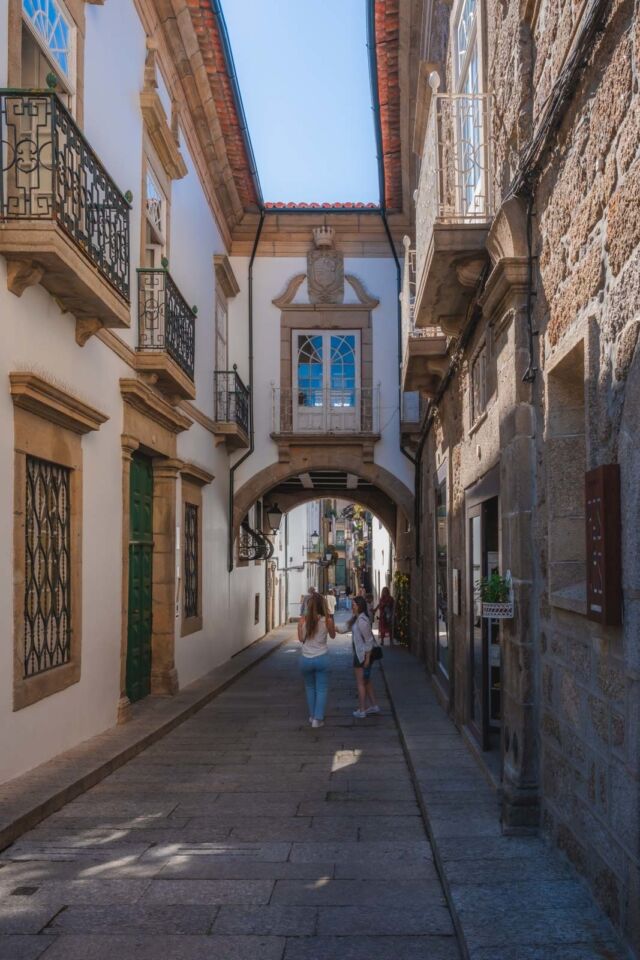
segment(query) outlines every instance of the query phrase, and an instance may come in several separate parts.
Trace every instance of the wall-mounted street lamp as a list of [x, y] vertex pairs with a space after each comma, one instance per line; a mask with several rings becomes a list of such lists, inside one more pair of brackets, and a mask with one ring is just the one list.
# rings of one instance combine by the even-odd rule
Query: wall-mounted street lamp
[[320, 538], [318, 532], [314, 531], [309, 537], [310, 544], [313, 551], [317, 550], [319, 543]]
[[283, 513], [275, 502], [274, 504], [267, 509], [267, 520], [270, 528], [273, 534], [276, 534], [279, 530], [281, 524]]

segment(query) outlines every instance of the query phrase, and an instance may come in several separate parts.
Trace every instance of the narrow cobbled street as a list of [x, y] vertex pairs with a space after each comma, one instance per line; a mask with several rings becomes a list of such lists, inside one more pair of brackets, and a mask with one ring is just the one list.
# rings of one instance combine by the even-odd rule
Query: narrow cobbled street
[[335, 643], [328, 719], [324, 729], [309, 729], [295, 641], [286, 644], [235, 682], [199, 713], [3, 851], [0, 872], [0, 959], [5, 960], [108, 960], [281, 960], [454, 960], [461, 955], [380, 673], [378, 681], [382, 714], [363, 721], [352, 720], [355, 701], [350, 646], [342, 639]]

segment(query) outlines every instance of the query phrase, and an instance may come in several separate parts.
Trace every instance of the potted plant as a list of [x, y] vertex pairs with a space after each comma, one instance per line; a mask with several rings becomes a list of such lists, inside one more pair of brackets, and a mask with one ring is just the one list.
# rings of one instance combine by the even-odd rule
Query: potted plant
[[498, 571], [494, 571], [488, 578], [484, 578], [480, 581], [478, 589], [482, 603], [482, 616], [486, 619], [512, 619], [514, 615], [514, 606], [511, 574], [508, 570], [504, 577]]

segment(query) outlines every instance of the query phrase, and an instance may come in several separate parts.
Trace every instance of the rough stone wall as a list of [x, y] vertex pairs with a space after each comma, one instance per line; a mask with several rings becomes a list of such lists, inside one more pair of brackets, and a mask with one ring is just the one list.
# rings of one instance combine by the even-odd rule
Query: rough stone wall
[[[535, 294], [534, 311], [536, 381], [525, 397], [522, 390], [522, 358], [526, 350], [526, 315], [518, 315], [508, 347], [496, 356], [497, 393], [489, 400], [489, 417], [479, 429], [469, 436], [469, 362], [483, 329], [478, 329], [438, 409], [422, 460], [427, 491], [433, 491], [437, 466], [446, 449], [451, 461], [449, 565], [467, 573], [464, 488], [501, 457], [503, 480], [534, 475], [528, 489], [505, 491], [511, 502], [501, 502], [504, 557], [523, 574], [516, 630], [503, 633], [504, 683], [520, 693], [521, 723], [529, 729], [518, 764], [505, 755], [505, 771], [536, 787], [542, 805], [541, 826], [589, 880], [600, 902], [640, 956], [640, 534], [640, 247], [640, 9], [629, 0], [614, 0], [548, 151], [534, 189], [533, 225]], [[584, 350], [585, 408], [584, 468], [619, 461], [622, 471], [624, 628], [600, 628], [575, 608], [563, 607], [549, 591], [552, 516], [549, 462], [553, 457], [547, 400], [550, 374], [558, 360], [580, 342]], [[488, 0], [483, 8], [487, 90], [492, 91], [492, 149], [498, 206], [561, 69], [584, 7], [566, 0], [542, 0], [538, 4]], [[453, 714], [460, 725], [468, 720], [468, 612], [463, 584], [460, 617], [451, 616]], [[423, 522], [423, 598], [421, 636], [428, 663], [433, 667], [434, 634], [433, 503]], [[565, 448], [566, 477], [584, 473], [569, 444]], [[451, 78], [450, 59], [443, 71]]]
[[[586, 468], [619, 461], [619, 430], [625, 406], [626, 380], [634, 355], [640, 327], [640, 122], [640, 29], [637, 9], [629, 2], [613, 4], [606, 28], [585, 69], [536, 192], [536, 244], [539, 255], [539, 282], [535, 320], [540, 333], [539, 488], [536, 539], [543, 572], [540, 644], [541, 690], [541, 786], [544, 829], [588, 878], [609, 916], [640, 950], [640, 799], [638, 722], [640, 706], [639, 645], [638, 625], [626, 618], [625, 628], [602, 628], [577, 612], [559, 608], [549, 590], [551, 487], [547, 470], [549, 415], [544, 389], [550, 369], [567, 347], [582, 340], [585, 345], [585, 416]], [[546, 1], [537, 22], [538, 54], [536, 102], [544, 100], [571, 25], [570, 5]], [[635, 493], [623, 487], [623, 517], [638, 530], [639, 518]], [[628, 548], [622, 559], [625, 581], [639, 559]], [[547, 37], [548, 23], [555, 24], [555, 35]], [[625, 591], [626, 609], [632, 592]]]

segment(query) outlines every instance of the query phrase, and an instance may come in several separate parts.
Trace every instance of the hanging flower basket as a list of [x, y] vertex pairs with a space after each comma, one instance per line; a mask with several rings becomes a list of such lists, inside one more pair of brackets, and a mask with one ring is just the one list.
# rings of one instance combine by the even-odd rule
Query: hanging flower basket
[[482, 602], [482, 617], [486, 619], [512, 619], [514, 615], [514, 600], [511, 574], [508, 570], [503, 578], [496, 570], [490, 577], [481, 581], [479, 585], [480, 598]]

